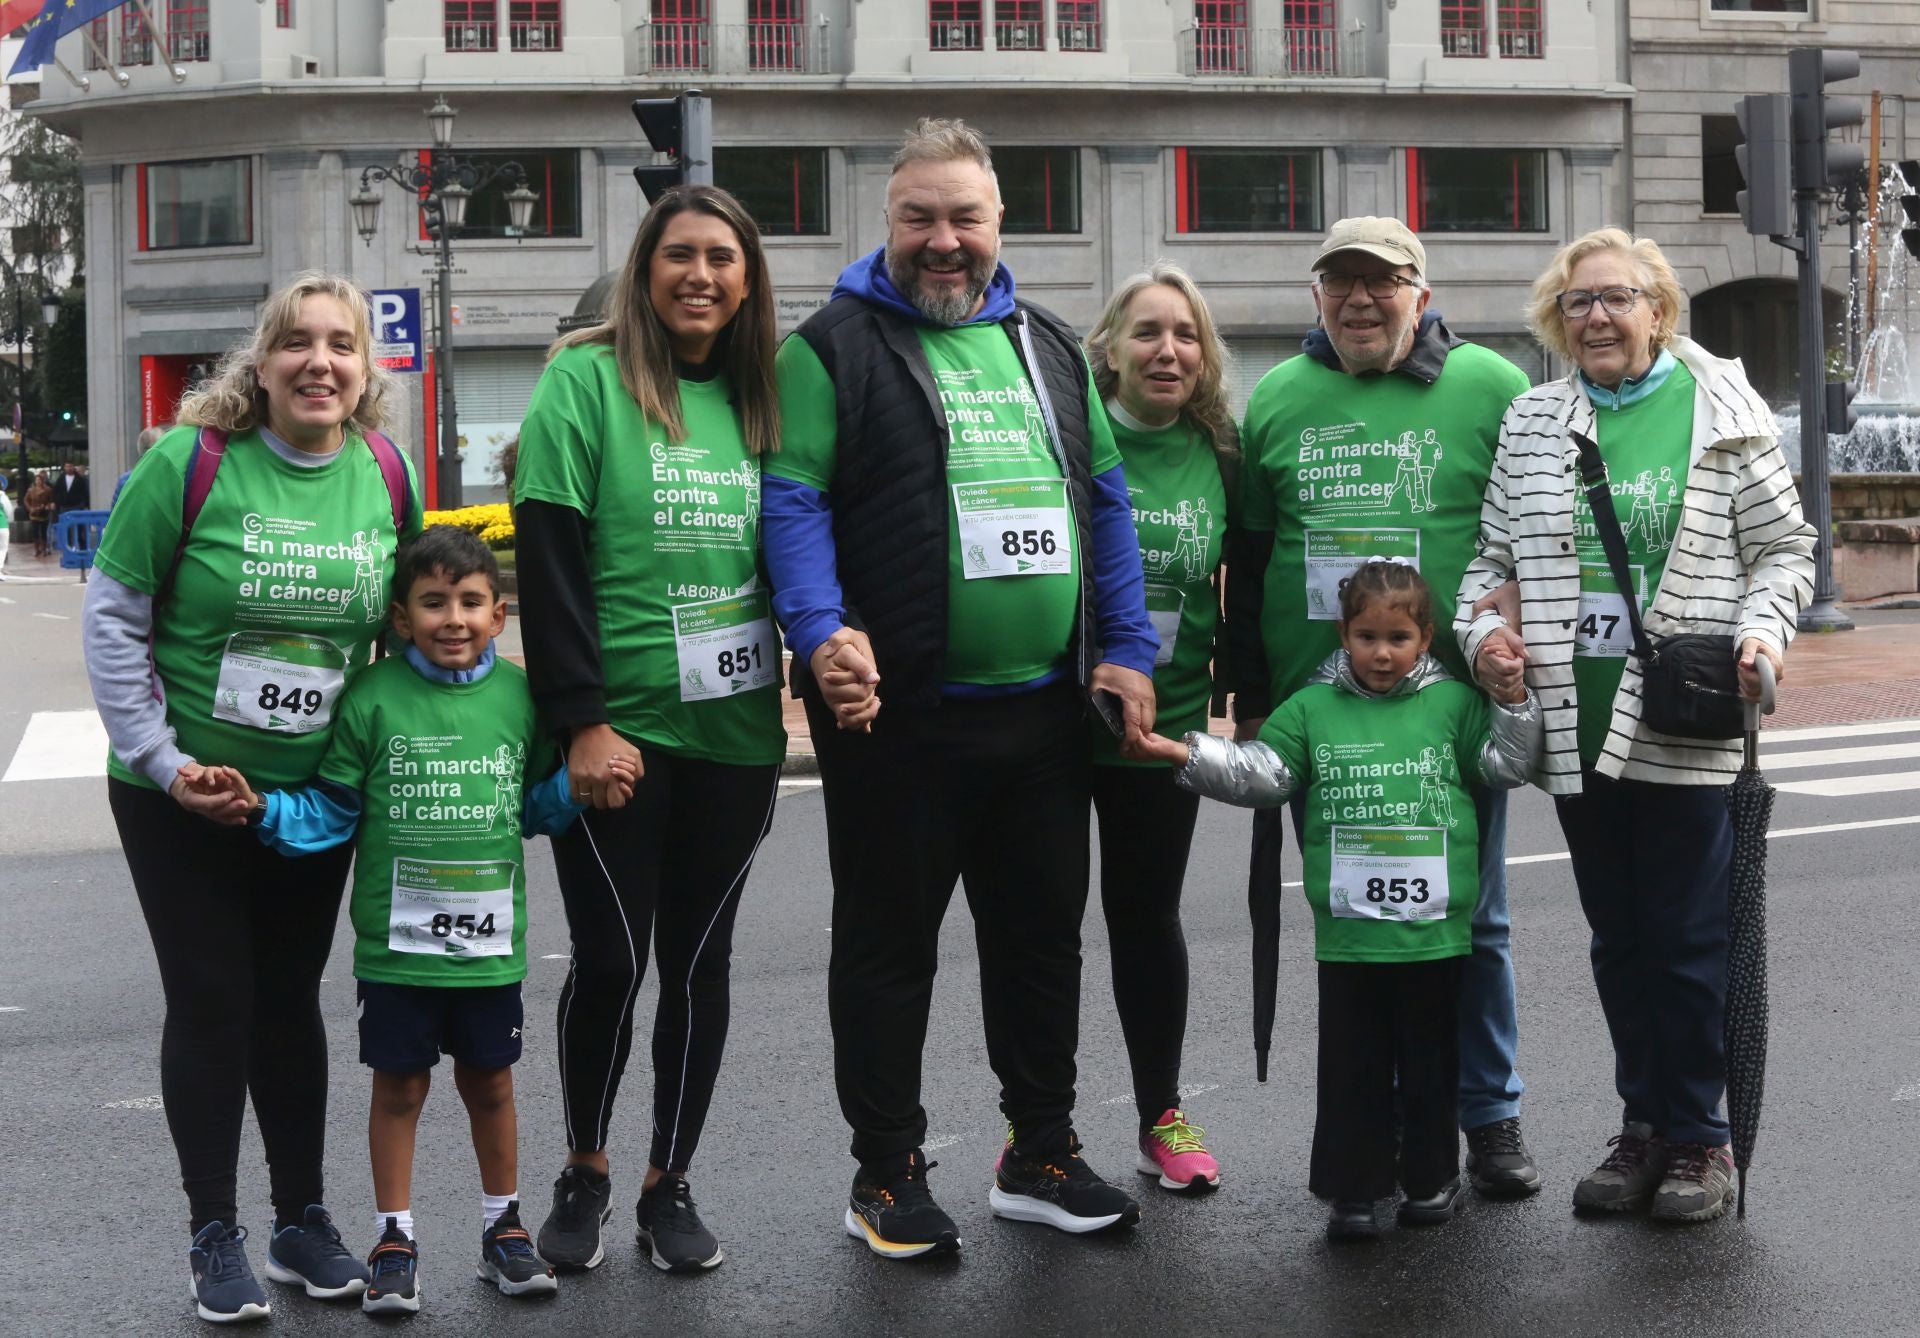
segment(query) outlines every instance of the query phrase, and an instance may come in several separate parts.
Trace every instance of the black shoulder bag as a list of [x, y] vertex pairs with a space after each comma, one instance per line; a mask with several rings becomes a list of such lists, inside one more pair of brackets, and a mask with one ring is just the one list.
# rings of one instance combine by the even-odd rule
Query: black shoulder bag
[[1633, 642], [1632, 654], [1642, 669], [1640, 720], [1661, 734], [1698, 740], [1730, 740], [1742, 736], [1744, 721], [1733, 638], [1725, 634], [1680, 634], [1650, 640], [1644, 630], [1624, 539], [1613, 504], [1606, 467], [1594, 441], [1576, 432], [1572, 434], [1579, 451], [1581, 474], [1594, 523], [1615, 582], [1625, 598]]

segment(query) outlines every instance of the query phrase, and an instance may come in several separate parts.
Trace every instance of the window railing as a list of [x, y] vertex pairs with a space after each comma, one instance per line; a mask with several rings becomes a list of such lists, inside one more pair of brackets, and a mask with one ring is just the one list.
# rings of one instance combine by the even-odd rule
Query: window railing
[[444, 49], [449, 52], [489, 52], [497, 50], [497, 24], [492, 21], [473, 21], [469, 22], [447, 22], [444, 26]]
[[836, 73], [830, 40], [831, 30], [802, 22], [784, 22], [717, 25], [697, 20], [683, 21], [655, 21], [639, 27], [637, 53], [641, 73], [697, 73], [732, 76]]
[[1202, 25], [1190, 29], [1191, 41], [1181, 43], [1183, 51], [1191, 53], [1193, 67], [1190, 73], [1249, 74], [1249, 29], [1239, 25]]
[[1487, 54], [1486, 35], [1483, 27], [1443, 27], [1440, 34], [1442, 52], [1445, 57], [1483, 57]]
[[1541, 59], [1545, 56], [1543, 32], [1531, 29], [1503, 29], [1497, 33], [1500, 57], [1507, 59]]
[[1098, 52], [1104, 50], [1103, 25], [1098, 21], [1072, 21], [1062, 20], [1057, 24], [1059, 46], [1062, 51]]
[[996, 47], [1002, 50], [1044, 50], [1045, 36], [1043, 20], [1030, 21], [994, 22], [994, 39]]
[[[750, 22], [743, 31], [747, 68], [751, 71], [781, 71], [801, 73], [810, 72], [814, 67], [813, 53], [810, 48], [813, 27], [804, 22]], [[733, 43], [729, 40], [725, 44], [729, 49]]]
[[1343, 32], [1321, 27], [1247, 28], [1234, 25], [1201, 25], [1181, 31], [1178, 38], [1182, 74], [1190, 77], [1239, 76], [1262, 78], [1312, 78], [1355, 77], [1367, 74], [1362, 32]]
[[675, 20], [653, 21], [647, 31], [652, 70], [708, 71], [711, 67], [711, 27], [706, 20]]
[[1332, 76], [1339, 73], [1339, 34], [1333, 29], [1321, 27], [1291, 27], [1283, 30], [1287, 72], [1296, 75]]
[[514, 19], [509, 22], [510, 49], [514, 51], [542, 51], [562, 49], [562, 23], [558, 20], [535, 19], [525, 20]]
[[170, 31], [166, 34], [169, 56], [175, 63], [205, 62], [210, 59], [210, 35], [206, 30]]
[[929, 25], [929, 44], [932, 51], [948, 50], [977, 51], [983, 49], [983, 25], [976, 21], [935, 21]]

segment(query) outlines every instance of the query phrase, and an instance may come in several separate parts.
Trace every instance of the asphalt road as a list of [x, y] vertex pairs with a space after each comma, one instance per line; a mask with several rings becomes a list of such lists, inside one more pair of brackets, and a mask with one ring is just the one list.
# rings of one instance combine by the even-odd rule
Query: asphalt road
[[[1609, 1051], [1585, 958], [1587, 936], [1549, 802], [1533, 791], [1516, 796], [1510, 841], [1511, 869], [1528, 1135], [1549, 1183], [1522, 1204], [1473, 1203], [1453, 1225], [1334, 1251], [1304, 1183], [1312, 1117], [1314, 983], [1308, 915], [1290, 895], [1283, 936], [1277, 1047], [1269, 1084], [1253, 1081], [1244, 892], [1245, 814], [1204, 804], [1185, 897], [1194, 987], [1185, 1068], [1189, 1109], [1226, 1167], [1222, 1191], [1201, 1201], [1169, 1196], [1131, 1171], [1134, 1117], [1097, 912], [1087, 920], [1078, 1126], [1093, 1166], [1135, 1189], [1144, 1211], [1136, 1231], [1083, 1239], [992, 1218], [985, 1200], [1002, 1127], [980, 1037], [977, 977], [962, 898], [948, 922], [926, 1069], [934, 1189], [967, 1242], [959, 1259], [903, 1264], [880, 1260], [843, 1234], [839, 1217], [852, 1166], [832, 1090], [825, 1003], [829, 894], [819, 793], [797, 789], [782, 800], [739, 917], [731, 1046], [692, 1185], [728, 1253], [726, 1265], [694, 1279], [660, 1275], [635, 1254], [629, 1228], [648, 1116], [644, 1065], [631, 1070], [611, 1138], [618, 1204], [607, 1264], [544, 1301], [511, 1302], [474, 1279], [479, 1194], [461, 1110], [449, 1084], [428, 1100], [413, 1206], [422, 1239], [425, 1306], [412, 1328], [460, 1333], [1145, 1334], [1894, 1334], [1920, 1331], [1909, 1208], [1920, 1148], [1920, 1038], [1915, 1032], [1914, 825], [1782, 835], [1771, 844], [1774, 1034], [1765, 1113], [1746, 1217], [1685, 1230], [1572, 1217], [1568, 1195], [1618, 1126]], [[186, 1296], [184, 1205], [158, 1099], [159, 985], [97, 778], [0, 784], [0, 1201], [12, 1207], [11, 1286], [0, 1334], [205, 1333]], [[569, 944], [544, 840], [531, 845], [529, 1033], [519, 1076], [523, 1191], [532, 1223], [544, 1216], [562, 1152], [551, 1026]], [[74, 588], [0, 586], [0, 762], [13, 756], [31, 712], [83, 708]], [[350, 946], [343, 922], [323, 996], [333, 1045], [328, 1197], [355, 1250], [370, 1247], [370, 1182], [364, 1155], [365, 1074], [355, 1062]], [[1780, 797], [1776, 832], [1920, 814], [1920, 793]], [[275, 1333], [365, 1333], [366, 1317], [271, 1285]], [[262, 1229], [269, 1218], [259, 1141], [250, 1128], [242, 1156], [242, 1217]], [[1884, 761], [1798, 769], [1798, 777], [1887, 769]]]

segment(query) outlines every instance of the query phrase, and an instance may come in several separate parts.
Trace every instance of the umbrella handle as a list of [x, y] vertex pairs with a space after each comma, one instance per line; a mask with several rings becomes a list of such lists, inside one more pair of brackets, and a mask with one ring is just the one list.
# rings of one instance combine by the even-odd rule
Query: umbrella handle
[[1758, 738], [1762, 717], [1774, 713], [1777, 703], [1777, 686], [1773, 664], [1765, 654], [1756, 653], [1755, 666], [1760, 682], [1760, 700], [1742, 699], [1746, 740], [1746, 765], [1750, 768], [1757, 768]]

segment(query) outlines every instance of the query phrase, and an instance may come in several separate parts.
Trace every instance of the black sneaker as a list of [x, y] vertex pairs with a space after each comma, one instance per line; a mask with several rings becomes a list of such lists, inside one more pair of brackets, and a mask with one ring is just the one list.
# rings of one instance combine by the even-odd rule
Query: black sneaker
[[269, 1278], [279, 1283], [302, 1286], [309, 1297], [329, 1300], [356, 1297], [364, 1291], [369, 1276], [364, 1263], [344, 1246], [338, 1230], [324, 1205], [307, 1205], [300, 1225], [277, 1229], [269, 1243], [264, 1271]]
[[1461, 1176], [1456, 1175], [1432, 1195], [1406, 1198], [1398, 1205], [1397, 1218], [1402, 1226], [1433, 1226], [1445, 1224], [1456, 1215], [1463, 1193]]
[[1496, 1199], [1518, 1199], [1539, 1191], [1542, 1182], [1541, 1173], [1524, 1142], [1518, 1116], [1482, 1125], [1466, 1131], [1467, 1152], [1466, 1169], [1475, 1189], [1484, 1196]]
[[555, 1270], [536, 1252], [531, 1237], [518, 1216], [519, 1201], [512, 1200], [503, 1214], [484, 1232], [477, 1274], [481, 1280], [494, 1283], [502, 1294], [510, 1296], [550, 1294], [558, 1290]]
[[1070, 1133], [1064, 1147], [1036, 1156], [1025, 1155], [1016, 1145], [1003, 1152], [989, 1201], [995, 1215], [1014, 1220], [1043, 1223], [1071, 1233], [1087, 1233], [1118, 1225], [1132, 1226], [1139, 1221], [1139, 1207], [1125, 1192], [1103, 1180], [1083, 1161], [1079, 1140]]
[[675, 1173], [663, 1174], [650, 1189], [644, 1190], [636, 1206], [636, 1241], [648, 1250], [653, 1265], [661, 1270], [676, 1273], [696, 1272], [718, 1266], [724, 1257], [718, 1241], [699, 1216], [685, 1178]]
[[1376, 1241], [1381, 1234], [1374, 1203], [1370, 1201], [1350, 1201], [1336, 1200], [1331, 1204], [1326, 1227], [1326, 1236], [1331, 1242]]
[[566, 1166], [556, 1181], [554, 1204], [538, 1235], [538, 1254], [558, 1270], [590, 1270], [602, 1263], [605, 1257], [600, 1228], [611, 1216], [611, 1178], [583, 1166]]
[[395, 1218], [388, 1216], [386, 1228], [367, 1260], [370, 1278], [360, 1300], [363, 1313], [417, 1313], [421, 1303], [418, 1282], [418, 1249], [416, 1243], [398, 1228]]
[[200, 1318], [219, 1323], [267, 1319], [271, 1313], [268, 1299], [253, 1274], [244, 1249], [247, 1229], [214, 1221], [194, 1235], [189, 1251], [190, 1287]]
[[925, 1175], [939, 1163], [925, 1161], [923, 1153], [917, 1150], [892, 1159], [863, 1164], [854, 1178], [843, 1223], [848, 1234], [865, 1242], [873, 1252], [886, 1258], [903, 1259], [933, 1253], [957, 1253], [962, 1240], [952, 1219], [933, 1201]]

